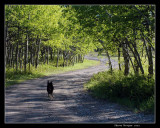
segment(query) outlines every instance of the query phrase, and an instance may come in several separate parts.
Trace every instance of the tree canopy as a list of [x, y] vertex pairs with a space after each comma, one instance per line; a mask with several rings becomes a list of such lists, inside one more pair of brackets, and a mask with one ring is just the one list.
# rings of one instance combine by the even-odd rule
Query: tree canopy
[[[135, 72], [139, 72], [139, 68], [142, 74], [144, 73], [140, 52], [145, 53], [148, 58], [148, 70], [149, 74], [153, 75], [153, 65], [152, 54], [155, 49], [155, 5], [100, 5], [96, 6], [88, 5], [66, 5], [68, 6], [62, 5], [5, 5], [5, 29], [6, 37], [5, 35], [6, 43], [5, 41], [6, 49], [6, 64], [11, 66], [15, 59], [17, 63], [16, 65], [18, 70], [18, 63], [23, 62], [26, 64], [30, 63], [34, 65], [32, 61], [34, 55], [37, 57], [37, 63], [39, 59], [45, 60], [44, 59], [43, 53], [46, 57], [47, 51], [52, 54], [52, 52], [57, 52], [57, 57], [61, 54], [63, 54], [64, 62], [69, 59], [72, 63], [74, 58], [77, 54], [81, 58], [90, 51], [99, 48], [103, 48], [105, 51], [108, 58], [110, 57], [112, 53], [118, 52], [120, 58], [120, 52], [123, 52], [122, 55], [125, 61], [125, 74], [127, 75], [129, 71], [129, 62], [131, 62]], [[131, 55], [134, 57], [134, 64], [133, 61]], [[48, 58], [49, 60], [49, 53]]]

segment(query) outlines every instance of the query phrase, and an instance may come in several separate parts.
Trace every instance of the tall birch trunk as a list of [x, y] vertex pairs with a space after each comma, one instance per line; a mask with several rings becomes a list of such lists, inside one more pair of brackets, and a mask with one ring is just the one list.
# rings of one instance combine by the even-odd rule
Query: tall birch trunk
[[47, 48], [47, 64], [49, 64], [49, 45]]
[[123, 50], [124, 64], [125, 65], [124, 74], [125, 75], [127, 76], [129, 73], [129, 58], [127, 52], [128, 54], [128, 49], [127, 45], [123, 43], [122, 46]]
[[28, 33], [26, 36], [27, 41], [26, 42], [25, 51], [25, 55], [24, 68], [25, 73], [27, 69], [28, 57]]
[[119, 70], [121, 70], [120, 57], [120, 48], [118, 48], [118, 58]]
[[59, 59], [59, 49], [57, 49], [57, 60], [56, 67], [58, 67]]
[[108, 56], [109, 66], [112, 74], [112, 65], [110, 57], [107, 49], [106, 46], [105, 46], [103, 41], [99, 39], [98, 40], [101, 44], [105, 50], [106, 52], [107, 58]]

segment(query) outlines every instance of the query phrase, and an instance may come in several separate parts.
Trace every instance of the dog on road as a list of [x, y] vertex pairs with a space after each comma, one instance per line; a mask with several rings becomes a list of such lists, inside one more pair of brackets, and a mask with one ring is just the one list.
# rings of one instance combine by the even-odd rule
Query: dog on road
[[53, 93], [54, 87], [52, 81], [49, 81], [48, 79], [47, 83], [47, 87], [48, 97], [51, 99], [49, 100], [53, 100]]

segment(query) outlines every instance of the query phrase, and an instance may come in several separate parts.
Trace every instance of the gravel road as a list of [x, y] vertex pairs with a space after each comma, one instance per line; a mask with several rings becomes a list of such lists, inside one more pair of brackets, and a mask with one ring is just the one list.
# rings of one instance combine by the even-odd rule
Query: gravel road
[[[68, 72], [56, 75], [46, 76], [46, 77], [29, 80], [9, 87], [5, 89], [5, 123], [154, 123], [154, 115], [151, 114], [147, 115], [143, 113], [134, 113], [115, 103], [112, 103], [106, 100], [101, 100], [95, 99], [88, 94], [83, 88], [83, 84], [87, 82], [91, 77], [95, 73], [109, 69], [104, 63], [108, 60], [103, 58], [104, 59], [100, 59], [101, 63], [100, 65], [79, 70], [73, 71]], [[51, 102], [47, 96], [46, 86], [47, 84], [47, 80], [53, 81], [55, 89], [54, 92], [54, 100]], [[88, 59], [98, 60], [97, 57], [89, 56], [84, 57]], [[115, 69], [118, 65], [116, 61], [112, 60], [113, 66]]]

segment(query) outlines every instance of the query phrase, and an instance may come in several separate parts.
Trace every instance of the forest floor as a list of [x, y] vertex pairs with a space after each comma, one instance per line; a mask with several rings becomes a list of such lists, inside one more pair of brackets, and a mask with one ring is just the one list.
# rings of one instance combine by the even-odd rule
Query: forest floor
[[[107, 100], [102, 100], [93, 98], [86, 90], [84, 90], [83, 84], [87, 82], [93, 74], [109, 69], [105, 64], [107, 60], [106, 58], [98, 58], [95, 56], [91, 55], [85, 57], [86, 59], [99, 60], [101, 61], [101, 64], [96, 66], [90, 67], [86, 69], [77, 70], [59, 74], [47, 76], [40, 78], [30, 80], [17, 84], [5, 88], [5, 122], [8, 123], [119, 123], [154, 123], [154, 114], [135, 113], [120, 105], [115, 103], [110, 102]], [[54, 100], [50, 101], [47, 95], [46, 87], [47, 83], [47, 79], [53, 81], [54, 87], [55, 89], [53, 93], [54, 95]], [[114, 60], [112, 60], [113, 68], [118, 68], [118, 63]]]

